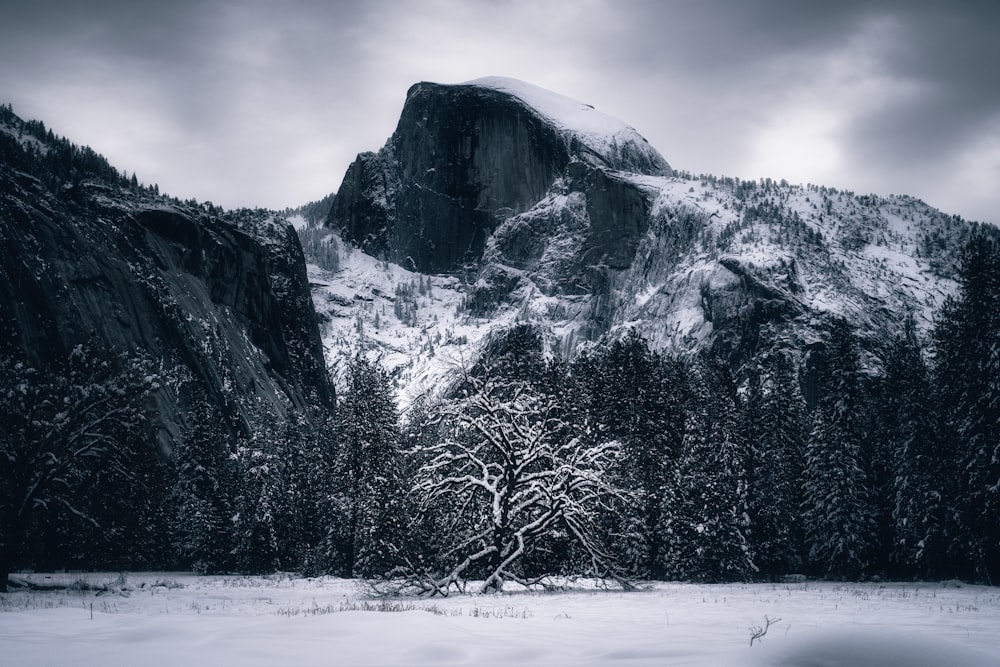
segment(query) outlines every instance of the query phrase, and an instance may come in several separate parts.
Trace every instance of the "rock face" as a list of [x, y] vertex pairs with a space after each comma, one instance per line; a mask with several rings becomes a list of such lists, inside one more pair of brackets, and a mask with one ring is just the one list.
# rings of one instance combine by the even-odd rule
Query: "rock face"
[[106, 166], [88, 170], [76, 165], [77, 176], [59, 189], [51, 184], [63, 181], [63, 166], [46, 167], [43, 158], [61, 149], [61, 144], [41, 145], [44, 152], [31, 154], [31, 146], [38, 142], [18, 119], [8, 116], [0, 139], [4, 144], [0, 166], [0, 319], [13, 336], [13, 345], [39, 364], [65, 355], [75, 344], [93, 341], [111, 350], [144, 351], [168, 365], [182, 368], [189, 381], [179, 390], [166, 390], [157, 398], [162, 444], [166, 449], [184, 426], [184, 407], [195, 391], [208, 397], [235, 427], [247, 428], [263, 412], [281, 417], [290, 409], [333, 402], [301, 250], [293, 230], [261, 213], [221, 217], [221, 212], [171, 201], [108, 175]]
[[[513, 80], [493, 79], [464, 85], [417, 84], [409, 90], [397, 129], [381, 152], [360, 154], [348, 171], [333, 203], [328, 223], [367, 252], [420, 271], [437, 273], [454, 272], [479, 261], [489, 236], [503, 222], [534, 207], [559, 180], [572, 181], [574, 187], [593, 194], [590, 205], [609, 215], [599, 218], [604, 228], [595, 228], [590, 248], [595, 249], [612, 240], [611, 256], [620, 259], [623, 228], [632, 236], [645, 218], [641, 207], [630, 185], [612, 182], [607, 170], [634, 166], [656, 175], [670, 173], [669, 165], [633, 130], [581, 104]], [[596, 117], [602, 133], [608, 125], [623, 136], [609, 144], [604, 134], [582, 133], [561, 122], [568, 115]], [[538, 107], [529, 102], [538, 97], [544, 98]], [[628, 219], [623, 227], [618, 218]]]
[[[816, 369], [823, 367], [823, 341], [833, 319], [846, 319], [860, 337], [867, 367], [876, 369], [883, 344], [911, 313], [925, 332], [936, 310], [954, 289], [955, 258], [976, 225], [944, 214], [909, 196], [860, 196], [823, 187], [676, 173], [632, 128], [581, 103], [517, 81], [491, 78], [453, 86], [421, 83], [410, 89], [397, 129], [380, 152], [362, 154], [347, 172], [327, 222], [367, 254], [398, 265], [399, 271], [437, 274], [440, 302], [459, 303], [453, 315], [439, 310], [421, 321], [421, 334], [441, 348], [448, 339], [474, 345], [496, 339], [495, 329], [530, 323], [543, 333], [551, 351], [570, 357], [581, 345], [596, 344], [633, 328], [657, 349], [688, 356], [710, 351], [728, 361], [738, 375], [762, 355], [778, 351], [799, 360], [806, 397], [814, 398]], [[410, 396], [429, 389], [441, 373], [400, 346], [416, 318], [411, 313], [396, 331], [384, 320], [371, 322], [386, 342], [387, 355], [404, 359], [396, 371]], [[343, 321], [344, 332], [326, 342], [333, 348], [370, 317], [363, 308], [334, 313], [325, 307], [331, 321]]]

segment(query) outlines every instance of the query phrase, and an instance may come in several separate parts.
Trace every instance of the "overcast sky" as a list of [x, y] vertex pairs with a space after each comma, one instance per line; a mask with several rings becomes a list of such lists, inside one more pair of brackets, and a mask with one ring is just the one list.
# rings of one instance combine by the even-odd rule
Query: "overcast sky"
[[512, 76], [578, 99], [635, 126], [676, 169], [746, 178], [772, 177], [881, 194], [908, 193], [962, 217], [1000, 223], [1000, 1], [706, 0], [368, 0], [356, 2], [265, 0], [62, 1], [7, 2], [0, 20], [0, 102], [10, 102], [21, 117], [41, 119], [57, 133], [106, 155], [115, 166], [182, 199], [210, 200], [219, 205], [282, 208], [313, 201], [337, 189], [347, 166], [359, 151], [379, 149], [394, 129], [409, 85], [421, 80], [454, 83], [490, 75]]

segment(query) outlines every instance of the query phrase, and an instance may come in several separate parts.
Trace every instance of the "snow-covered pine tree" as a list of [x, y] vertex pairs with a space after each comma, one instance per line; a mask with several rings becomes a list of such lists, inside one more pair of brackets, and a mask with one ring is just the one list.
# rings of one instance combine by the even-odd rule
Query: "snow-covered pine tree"
[[358, 355], [349, 363], [347, 389], [342, 393], [336, 415], [338, 444], [331, 472], [331, 481], [336, 516], [332, 516], [327, 539], [327, 549], [335, 571], [345, 576], [371, 576], [384, 574], [392, 566], [391, 553], [405, 526], [402, 505], [405, 488], [403, 477], [403, 458], [400, 446], [399, 419], [390, 378], [383, 369]]
[[749, 443], [748, 469], [750, 482], [748, 506], [753, 528], [751, 539], [754, 561], [762, 574], [774, 576], [800, 571], [803, 564], [803, 533], [801, 519], [802, 481], [808, 425], [805, 405], [791, 361], [785, 355], [777, 354], [763, 358], [749, 381], [743, 412], [743, 432]]
[[477, 363], [468, 372], [472, 376], [501, 378], [526, 381], [536, 386], [543, 382], [547, 368], [544, 356], [544, 342], [540, 331], [534, 326], [527, 324], [517, 324], [490, 338]]
[[214, 406], [202, 397], [194, 400], [187, 413], [191, 427], [176, 445], [173, 458], [176, 471], [176, 477], [171, 496], [171, 526], [172, 540], [180, 565], [201, 572], [223, 571], [231, 568], [233, 499], [233, 465], [229, 431]]
[[739, 431], [738, 406], [734, 382], [728, 368], [721, 360], [711, 359], [699, 368], [694, 375], [680, 461], [676, 473], [675, 496], [670, 506], [670, 517], [667, 523], [670, 542], [667, 555], [667, 570], [675, 577], [700, 581], [749, 580], [757, 571], [750, 548], [748, 502], [747, 442]]
[[333, 473], [337, 452], [338, 427], [334, 412], [323, 409], [312, 414], [310, 426], [304, 445], [300, 463], [305, 491], [301, 512], [304, 517], [305, 526], [303, 532], [304, 542], [301, 555], [301, 571], [307, 576], [316, 576], [333, 571], [334, 567], [328, 547], [328, 534], [336, 518], [335, 509], [336, 494]]
[[807, 442], [805, 468], [803, 473], [804, 489], [803, 518], [811, 565], [824, 576], [858, 578], [869, 565], [872, 534], [874, 529], [868, 484], [861, 458], [862, 441], [864, 437], [859, 359], [850, 325], [846, 321], [838, 319], [833, 323], [826, 342], [826, 366], [819, 405], [815, 411], [812, 431]]
[[952, 525], [955, 473], [949, 469], [951, 456], [943, 446], [937, 401], [933, 400], [933, 390], [928, 369], [916, 336], [915, 323], [909, 318], [902, 335], [891, 344], [885, 362], [885, 374], [880, 392], [879, 417], [885, 425], [882, 430], [892, 456], [892, 562], [901, 574], [915, 575], [923, 578], [935, 576], [957, 576], [948, 561], [947, 553]]
[[324, 450], [327, 444], [321, 429], [324, 414], [319, 410], [310, 418], [306, 413], [298, 410], [290, 410], [277, 436], [276, 448], [282, 461], [284, 495], [277, 507], [278, 515], [276, 529], [279, 547], [278, 559], [283, 569], [315, 569], [317, 549], [325, 537], [326, 527], [320, 500], [326, 482]]
[[[9, 569], [23, 558], [30, 531], [40, 515], [43, 524], [59, 510], [68, 520], [89, 522], [100, 534], [101, 528], [117, 520], [89, 502], [85, 494], [103, 467], [119, 472], [117, 482], [131, 482], [135, 448], [120, 445], [132, 433], [141, 433], [145, 423], [144, 402], [159, 386], [159, 378], [146, 358], [109, 354], [93, 346], [78, 345], [62, 361], [44, 369], [12, 354], [0, 354], [0, 413], [5, 421], [0, 433], [0, 592], [6, 589]], [[153, 455], [152, 447], [144, 455]]]
[[383, 573], [389, 580], [398, 572], [417, 572], [438, 571], [447, 566], [439, 560], [447, 548], [445, 544], [449, 537], [450, 527], [446, 526], [445, 519], [454, 513], [446, 506], [435, 512], [422, 511], [423, 498], [411, 492], [411, 487], [419, 469], [432, 458], [431, 448], [445, 436], [441, 416], [441, 399], [421, 395], [409, 406], [401, 427], [400, 438], [403, 488], [402, 492], [395, 500], [400, 506], [395, 521], [404, 526], [395, 537], [384, 555], [395, 567]]
[[671, 493], [684, 430], [684, 403], [687, 390], [685, 372], [681, 364], [650, 351], [646, 342], [633, 330], [591, 360], [584, 358], [577, 363], [575, 372], [585, 387], [591, 414], [601, 439], [619, 444], [614, 466], [609, 473], [616, 488], [629, 490], [616, 504], [608, 519], [610, 532], [613, 536], [611, 546], [617, 560], [633, 577], [661, 579], [665, 576], [664, 562], [665, 542], [664, 521], [667, 501]]
[[983, 231], [971, 238], [962, 256], [960, 268], [959, 293], [943, 307], [935, 328], [936, 355], [935, 376], [940, 391], [947, 427], [957, 446], [956, 467], [960, 474], [959, 492], [963, 537], [952, 546], [956, 554], [970, 554], [972, 575], [996, 584], [1000, 579], [1000, 249], [996, 234], [988, 235]]
[[286, 462], [279, 449], [276, 433], [278, 421], [276, 417], [255, 420], [253, 433], [238, 437], [235, 458], [236, 479], [234, 504], [235, 512], [233, 521], [234, 541], [233, 555], [236, 567], [246, 573], [270, 573], [280, 568], [279, 524], [282, 506], [286, 493]]

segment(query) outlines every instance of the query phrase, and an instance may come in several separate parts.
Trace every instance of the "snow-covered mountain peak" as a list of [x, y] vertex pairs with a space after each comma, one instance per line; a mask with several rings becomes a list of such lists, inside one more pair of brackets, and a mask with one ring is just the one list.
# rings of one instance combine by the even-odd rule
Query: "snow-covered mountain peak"
[[581, 156], [602, 166], [659, 175], [667, 175], [672, 171], [666, 160], [633, 127], [614, 117], [597, 110], [593, 106], [538, 86], [512, 78], [496, 76], [490, 76], [469, 81], [459, 85], [480, 87], [503, 93], [518, 99], [564, 134], [578, 141], [577, 149]]
[[976, 226], [908, 197], [859, 195], [818, 186], [675, 173], [632, 127], [583, 103], [515, 79], [491, 77], [453, 85], [421, 83], [412, 87], [395, 133], [379, 153], [363, 153], [347, 172], [326, 222], [358, 254], [336, 274], [313, 276], [318, 289], [317, 309], [326, 319], [328, 353], [353, 354], [366, 347], [392, 370], [403, 395], [415, 396], [442, 383], [445, 356], [473, 357], [511, 326], [531, 326], [541, 333], [549, 352], [567, 357], [635, 330], [655, 349], [683, 355], [716, 354], [738, 373], [761, 355], [777, 352], [800, 360], [804, 385], [814, 388], [822, 365], [823, 342], [834, 320], [845, 320], [855, 329], [874, 369], [885, 343], [911, 315], [923, 335], [955, 285], [957, 256]]

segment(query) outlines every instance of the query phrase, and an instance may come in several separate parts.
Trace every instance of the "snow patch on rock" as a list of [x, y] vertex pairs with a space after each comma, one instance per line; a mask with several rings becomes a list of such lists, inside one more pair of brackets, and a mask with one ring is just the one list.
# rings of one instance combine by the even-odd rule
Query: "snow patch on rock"
[[462, 84], [492, 89], [518, 98], [561, 131], [575, 138], [587, 149], [602, 161], [611, 168], [620, 169], [641, 168], [633, 170], [662, 175], [671, 174], [671, 168], [663, 157], [634, 128], [620, 120], [596, 110], [593, 106], [531, 84], [512, 78], [493, 76], [469, 81]]

